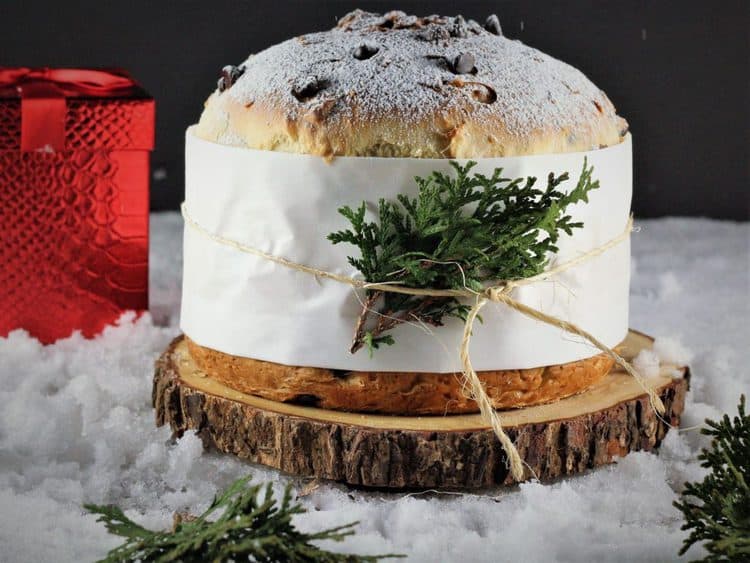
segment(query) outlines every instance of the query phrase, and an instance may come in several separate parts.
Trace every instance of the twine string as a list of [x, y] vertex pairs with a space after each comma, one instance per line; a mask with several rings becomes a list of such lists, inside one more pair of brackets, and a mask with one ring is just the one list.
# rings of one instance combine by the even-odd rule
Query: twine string
[[503, 428], [498, 415], [492, 404], [488, 394], [472, 365], [470, 357], [470, 343], [474, 322], [483, 306], [487, 303], [487, 297], [477, 296], [475, 302], [468, 315], [464, 327], [463, 336], [459, 353], [464, 377], [469, 383], [472, 397], [479, 407], [481, 416], [485, 422], [489, 423], [500, 442], [507, 456], [511, 473], [516, 481], [523, 481], [523, 463], [517, 449]]
[[470, 357], [470, 343], [474, 323], [481, 309], [489, 302], [500, 303], [530, 318], [583, 338], [608, 356], [633, 377], [649, 397], [652, 408], [660, 415], [665, 412], [664, 404], [654, 389], [649, 387], [641, 376], [629, 362], [590, 333], [572, 323], [545, 313], [513, 299], [510, 294], [515, 288], [545, 280], [604, 253], [627, 239], [633, 229], [633, 217], [629, 217], [624, 230], [614, 238], [568, 261], [557, 264], [534, 276], [522, 279], [497, 281], [480, 292], [469, 289], [438, 289], [409, 287], [395, 283], [385, 283], [371, 282], [301, 264], [208, 231], [191, 217], [183, 201], [181, 212], [186, 224], [202, 235], [218, 243], [304, 273], [346, 284], [355, 288], [420, 296], [440, 297], [473, 298], [474, 304], [467, 316], [459, 351], [463, 375], [470, 388], [472, 397], [478, 405], [482, 419], [490, 425], [505, 451], [511, 473], [516, 481], [524, 481], [523, 462], [516, 447], [503, 429], [500, 419], [484, 387], [472, 365]]

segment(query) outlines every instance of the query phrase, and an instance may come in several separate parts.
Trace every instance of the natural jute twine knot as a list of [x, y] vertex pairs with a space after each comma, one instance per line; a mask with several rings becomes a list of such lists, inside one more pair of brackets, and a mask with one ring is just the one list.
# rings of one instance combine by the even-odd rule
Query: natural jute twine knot
[[652, 408], [661, 415], [665, 412], [664, 404], [653, 388], [649, 387], [639, 373], [620, 355], [588, 332], [572, 323], [544, 313], [512, 298], [511, 293], [515, 288], [547, 279], [602, 254], [627, 239], [633, 228], [633, 217], [629, 218], [622, 233], [609, 241], [571, 260], [554, 266], [535, 276], [516, 280], [499, 281], [479, 293], [468, 288], [454, 289], [413, 288], [391, 283], [368, 282], [302, 264], [264, 252], [255, 248], [210, 232], [191, 218], [183, 201], [181, 211], [186, 224], [201, 234], [216, 242], [316, 277], [344, 283], [356, 288], [421, 296], [474, 298], [474, 304], [467, 316], [459, 351], [463, 375], [484, 421], [490, 425], [506, 453], [510, 470], [514, 479], [519, 482], [524, 480], [523, 462], [517, 449], [502, 427], [501, 421], [484, 387], [472, 365], [470, 357], [470, 342], [475, 321], [480, 311], [488, 302], [501, 303], [528, 317], [548, 325], [557, 327], [566, 332], [580, 336], [607, 355], [632, 376], [648, 395]]

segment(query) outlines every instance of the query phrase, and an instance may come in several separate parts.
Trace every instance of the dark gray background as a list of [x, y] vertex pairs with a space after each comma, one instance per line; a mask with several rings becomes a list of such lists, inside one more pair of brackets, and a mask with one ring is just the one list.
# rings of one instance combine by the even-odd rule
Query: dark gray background
[[221, 66], [242, 62], [248, 54], [292, 36], [332, 27], [337, 19], [355, 7], [379, 11], [396, 8], [413, 13], [461, 14], [482, 21], [491, 12], [498, 13], [505, 35], [517, 38], [581, 69], [608, 94], [632, 128], [635, 151], [635, 211], [638, 216], [695, 215], [748, 220], [750, 213], [750, 3], [746, 0], [709, 2], [704, 0], [660, 1], [444, 1], [258, 1], [202, 0], [168, 1], [144, 0], [81, 2], [26, 0], [0, 0], [0, 65], [55, 66], [119, 66], [127, 68], [157, 99], [157, 147], [153, 157], [154, 170], [161, 169], [152, 182], [152, 206], [155, 210], [176, 208], [182, 197], [183, 132], [200, 114], [203, 100], [213, 90]]

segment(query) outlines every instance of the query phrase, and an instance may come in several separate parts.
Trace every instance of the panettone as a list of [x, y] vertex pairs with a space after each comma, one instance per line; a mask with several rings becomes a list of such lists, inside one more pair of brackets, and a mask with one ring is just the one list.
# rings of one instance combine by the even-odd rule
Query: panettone
[[[496, 17], [491, 16], [484, 24], [458, 17], [415, 17], [397, 11], [382, 15], [357, 10], [343, 17], [333, 30], [293, 38], [251, 56], [239, 66], [225, 68], [216, 91], [210, 96], [194, 133], [202, 139], [223, 145], [321, 156], [330, 159], [340, 155], [398, 158], [480, 158], [588, 151], [619, 144], [627, 132], [627, 122], [617, 115], [608, 97], [575, 68], [503, 35]], [[457, 374], [413, 372], [355, 371], [288, 365], [227, 354], [189, 341], [191, 356], [204, 371], [231, 388], [274, 400], [303, 403], [334, 409], [403, 414], [439, 414], [477, 411], [475, 403], [466, 397]], [[529, 369], [484, 371], [479, 374], [496, 408], [512, 408], [552, 401], [580, 392], [606, 375], [614, 362], [602, 354], [571, 363]]]

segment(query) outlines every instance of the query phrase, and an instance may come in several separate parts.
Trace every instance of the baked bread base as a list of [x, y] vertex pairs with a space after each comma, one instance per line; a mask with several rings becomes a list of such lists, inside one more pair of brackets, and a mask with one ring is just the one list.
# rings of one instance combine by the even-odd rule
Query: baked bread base
[[[279, 402], [319, 407], [323, 409], [386, 414], [423, 415], [461, 414], [478, 412], [478, 408], [463, 387], [461, 373], [372, 372], [335, 370], [324, 368], [289, 366], [277, 363], [230, 355], [199, 345], [186, 337], [187, 348], [197, 367], [215, 380], [233, 390]], [[602, 379], [612, 369], [614, 361], [603, 354], [564, 364], [529, 369], [484, 371], [478, 373], [495, 409], [511, 409], [553, 402], [584, 391]]]
[[[334, 480], [360, 487], [471, 489], [513, 484], [502, 446], [479, 414], [444, 416], [388, 416], [342, 412], [275, 402], [231, 390], [196, 368], [182, 335], [169, 346], [157, 362], [152, 395], [157, 425], [169, 424], [177, 436], [188, 430], [195, 431], [206, 447], [239, 456], [248, 461], [260, 463], [294, 475]], [[637, 450], [651, 451], [658, 447], [671, 426], [679, 426], [689, 379], [689, 368], [663, 364], [660, 375], [646, 379], [646, 385], [659, 395], [667, 410], [661, 417], [650, 407], [648, 395], [630, 375], [616, 369], [584, 393], [554, 403], [500, 413], [501, 423], [523, 459], [526, 477], [546, 481], [580, 473]], [[649, 337], [631, 331], [622, 350], [628, 359], [652, 345]]]

